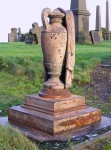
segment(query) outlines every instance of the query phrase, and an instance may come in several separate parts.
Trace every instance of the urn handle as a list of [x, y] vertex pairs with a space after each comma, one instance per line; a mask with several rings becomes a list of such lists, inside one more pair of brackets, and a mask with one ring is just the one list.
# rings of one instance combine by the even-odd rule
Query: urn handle
[[43, 26], [44, 31], [45, 30], [49, 30], [47, 29], [51, 26], [50, 25], [48, 21], [48, 18], [46, 18], [50, 16], [49, 15], [53, 14], [51, 13], [51, 9], [50, 8], [46, 8], [42, 10], [42, 14], [41, 14]]

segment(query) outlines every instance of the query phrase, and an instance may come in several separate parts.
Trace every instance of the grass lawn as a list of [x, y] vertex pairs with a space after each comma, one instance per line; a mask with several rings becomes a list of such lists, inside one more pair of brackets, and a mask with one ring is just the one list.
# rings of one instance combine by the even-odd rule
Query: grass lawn
[[19, 132], [15, 129], [13, 129], [9, 127], [0, 127], [0, 150], [38, 150], [37, 145], [36, 145], [33, 143], [28, 139], [26, 138], [28, 137], [24, 136]]
[[[3, 110], [3, 115], [7, 115], [7, 111], [10, 106], [23, 104], [24, 96], [28, 94], [33, 94], [39, 92], [41, 88], [42, 90], [43, 80], [43, 70], [42, 57], [42, 53], [41, 46], [39, 45], [27, 45], [24, 43], [0, 43], [0, 110]], [[93, 67], [98, 63], [103, 60], [110, 59], [111, 57], [111, 43], [106, 42], [96, 45], [81, 45], [77, 44], [76, 47], [76, 60], [73, 87], [69, 90], [74, 94], [84, 95], [84, 90], [83, 85], [85, 85], [90, 82], [90, 75], [93, 70]]]

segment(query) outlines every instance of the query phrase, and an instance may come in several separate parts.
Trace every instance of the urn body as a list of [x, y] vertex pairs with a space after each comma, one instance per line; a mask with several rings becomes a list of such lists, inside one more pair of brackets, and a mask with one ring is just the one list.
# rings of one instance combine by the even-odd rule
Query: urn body
[[[49, 18], [49, 23], [47, 29], [43, 30], [42, 33], [41, 38], [41, 42], [43, 54], [44, 63], [45, 75], [45, 81], [44, 86], [47, 87], [54, 89], [62, 89], [64, 88], [64, 84], [61, 82], [60, 77], [62, 73], [62, 70], [64, 66], [66, 52], [67, 40], [67, 32], [66, 28], [62, 25], [62, 17], [56, 15], [56, 16], [51, 15], [51, 18]], [[43, 26], [44, 28], [44, 23]]]

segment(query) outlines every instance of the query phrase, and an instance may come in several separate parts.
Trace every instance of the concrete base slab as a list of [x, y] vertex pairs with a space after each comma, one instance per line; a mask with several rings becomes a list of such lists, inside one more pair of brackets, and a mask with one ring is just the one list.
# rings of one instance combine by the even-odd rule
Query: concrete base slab
[[17, 129], [22, 133], [26, 135], [28, 137], [37, 141], [42, 142], [47, 141], [51, 141], [56, 140], [63, 141], [67, 140], [68, 136], [68, 135], [75, 136], [75, 137], [84, 135], [89, 134], [96, 131], [100, 129], [107, 128], [105, 127], [111, 126], [111, 119], [106, 117], [102, 117], [101, 120], [101, 122], [100, 123], [96, 123], [95, 125], [95, 123], [91, 125], [89, 125], [85, 127], [70, 131], [65, 131], [64, 133], [56, 135], [51, 135], [41, 131], [30, 128], [23, 126], [22, 126], [18, 124], [12, 124], [9, 120], [8, 122], [8, 117], [4, 117], [0, 118], [0, 125], [3, 126], [9, 126], [13, 127]]
[[[98, 135], [100, 136], [93, 138], [95, 139], [88, 140], [84, 142], [82, 142], [78, 144], [74, 145], [74, 150], [91, 150], [89, 149], [93, 150], [91, 149], [95, 150], [93, 149], [97, 148], [97, 144], [101, 144], [101, 141], [107, 139], [105, 140], [111, 139], [111, 130], [101, 135]], [[64, 148], [66, 149], [62, 149], [65, 150], [72, 150], [69, 148]]]

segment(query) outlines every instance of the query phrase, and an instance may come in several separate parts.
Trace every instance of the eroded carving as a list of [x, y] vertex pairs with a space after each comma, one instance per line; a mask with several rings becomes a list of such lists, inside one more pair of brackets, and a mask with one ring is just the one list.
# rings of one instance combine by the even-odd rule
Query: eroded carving
[[[44, 66], [45, 74], [45, 84], [44, 82], [45, 87], [48, 87], [54, 89], [62, 89], [71, 87], [73, 78], [74, 67], [75, 59], [75, 50], [74, 46], [75, 40], [75, 36], [74, 38], [75, 33], [74, 28], [75, 30], [74, 23], [74, 17], [72, 12], [70, 11], [66, 11], [60, 8], [56, 9], [55, 10], [51, 12], [50, 8], [44, 8], [42, 12], [42, 16], [43, 28], [41, 42], [43, 53]], [[47, 18], [47, 16], [49, 18], [49, 22]]]

